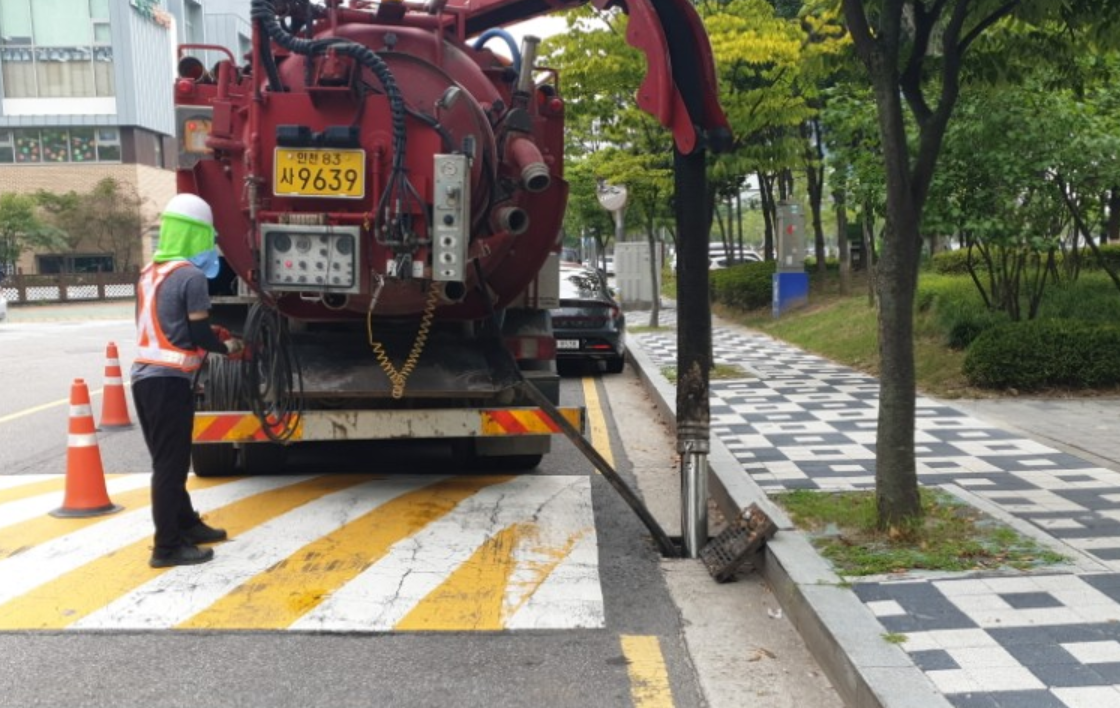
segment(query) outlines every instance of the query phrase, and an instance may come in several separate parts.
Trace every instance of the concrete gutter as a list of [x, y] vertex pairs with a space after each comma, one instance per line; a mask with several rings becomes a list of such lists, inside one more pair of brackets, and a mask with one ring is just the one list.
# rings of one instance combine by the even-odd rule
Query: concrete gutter
[[[900, 647], [885, 640], [882, 625], [824, 559], [819, 556], [804, 535], [795, 529], [787, 516], [745, 472], [719, 438], [712, 437], [709, 459], [709, 492], [726, 518], [734, 518], [754, 502], [780, 527], [778, 533], [765, 546], [758, 568], [793, 624], [845, 703], [854, 708], [953, 708]], [[666, 420], [675, 421], [675, 390], [634, 337], [629, 339], [627, 353], [634, 368]]]

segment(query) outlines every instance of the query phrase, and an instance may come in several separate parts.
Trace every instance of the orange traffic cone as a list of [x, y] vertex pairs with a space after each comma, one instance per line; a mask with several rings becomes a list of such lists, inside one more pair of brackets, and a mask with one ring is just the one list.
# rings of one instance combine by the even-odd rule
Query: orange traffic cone
[[108, 496], [90, 403], [88, 387], [83, 379], [75, 379], [71, 389], [69, 430], [65, 495], [62, 507], [50, 512], [52, 516], [64, 518], [88, 517], [108, 514], [120, 511], [123, 507], [112, 503]]
[[114, 342], [109, 342], [107, 349], [104, 382], [102, 415], [100, 424], [102, 428], [123, 428], [132, 427], [127, 405], [117, 347]]

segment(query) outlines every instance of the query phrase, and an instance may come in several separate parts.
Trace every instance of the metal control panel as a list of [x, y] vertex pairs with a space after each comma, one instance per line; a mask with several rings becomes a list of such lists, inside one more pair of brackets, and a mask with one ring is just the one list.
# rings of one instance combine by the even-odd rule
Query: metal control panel
[[357, 264], [358, 227], [327, 226], [308, 226], [267, 224], [262, 226], [263, 236], [264, 281], [266, 289], [280, 291], [359, 293], [360, 286]]
[[469, 238], [470, 183], [470, 172], [467, 155], [437, 154], [434, 159], [433, 234], [433, 256], [432, 271], [434, 280], [461, 282], [466, 281]]

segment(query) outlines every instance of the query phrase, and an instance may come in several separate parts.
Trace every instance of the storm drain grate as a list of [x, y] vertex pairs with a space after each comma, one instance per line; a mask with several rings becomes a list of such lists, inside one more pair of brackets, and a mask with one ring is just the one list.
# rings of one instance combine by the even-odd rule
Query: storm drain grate
[[766, 541], [775, 535], [778, 526], [755, 504], [751, 504], [724, 530], [701, 550], [700, 557], [711, 575], [719, 583], [730, 581], [742, 566], [750, 562], [752, 558], [762, 547]]

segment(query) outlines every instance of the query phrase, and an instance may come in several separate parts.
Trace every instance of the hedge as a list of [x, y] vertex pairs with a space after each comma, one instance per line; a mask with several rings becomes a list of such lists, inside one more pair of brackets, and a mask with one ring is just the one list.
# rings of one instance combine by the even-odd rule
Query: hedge
[[1120, 384], [1120, 326], [1067, 320], [1034, 320], [1000, 325], [989, 329], [978, 336], [967, 351], [963, 369], [970, 383], [980, 387], [1029, 391], [1053, 387], [1072, 388], [1106, 388]]
[[[967, 248], [953, 251], [945, 251], [935, 254], [931, 260], [931, 266], [934, 272], [945, 274], [953, 274], [960, 275], [968, 273], [967, 264]], [[1111, 243], [1099, 246], [1102, 259], [1106, 261], [1114, 271], [1120, 271], [1120, 244]], [[1096, 255], [1085, 246], [1081, 245], [1081, 253], [1082, 263], [1084, 268], [1092, 270], [1101, 268]], [[979, 253], [974, 251], [973, 256], [974, 268], [981, 271], [987, 268]], [[1060, 265], [1065, 257], [1059, 251], [1055, 256], [1055, 262]]]
[[773, 275], [776, 271], [776, 262], [751, 262], [740, 264], [725, 269], [710, 271], [711, 301], [738, 308], [749, 310], [772, 306]]

